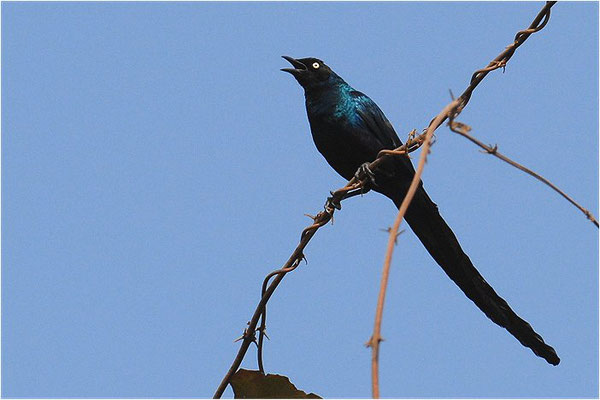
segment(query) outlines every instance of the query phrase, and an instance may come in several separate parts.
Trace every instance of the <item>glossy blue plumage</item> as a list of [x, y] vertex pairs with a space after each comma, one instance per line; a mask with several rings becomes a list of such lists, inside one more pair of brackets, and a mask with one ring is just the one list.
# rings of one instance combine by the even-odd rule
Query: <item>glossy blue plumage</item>
[[[369, 97], [353, 88], [337, 75], [332, 72], [328, 81], [316, 89], [305, 92], [306, 107], [314, 142], [317, 148], [333, 168], [345, 178], [349, 180], [362, 164], [373, 160], [381, 149], [392, 149], [400, 146], [401, 142], [391, 124], [377, 105]], [[412, 167], [409, 162], [406, 166], [411, 171]]]

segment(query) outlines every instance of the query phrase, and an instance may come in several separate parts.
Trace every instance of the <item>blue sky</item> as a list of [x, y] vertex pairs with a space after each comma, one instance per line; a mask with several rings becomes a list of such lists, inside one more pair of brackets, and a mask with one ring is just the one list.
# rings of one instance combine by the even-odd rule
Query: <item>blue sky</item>
[[[279, 68], [288, 66], [280, 55], [320, 57], [357, 89], [367, 93], [380, 105], [402, 138], [413, 128], [422, 129], [449, 100], [448, 89], [461, 93], [474, 70], [486, 65], [534, 18], [543, 3], [2, 3], [2, 396], [7, 397], [211, 397], [240, 345], [235, 342], [254, 310], [263, 276], [285, 263], [310, 215], [320, 211], [328, 192], [345, 184], [313, 148], [299, 85]], [[485, 280], [556, 349], [563, 362], [552, 368], [485, 317], [442, 272], [409, 230], [402, 235], [394, 258], [384, 319], [381, 361], [381, 394], [387, 397], [598, 397], [598, 230], [577, 211], [547, 187], [491, 157], [442, 126], [439, 131], [422, 181]], [[493, 72], [477, 89], [459, 120], [472, 126], [474, 135], [553, 181], [598, 216], [598, 3], [557, 3], [547, 27], [524, 43], [503, 72]], [[288, 375], [299, 388], [328, 397], [370, 397], [369, 351], [362, 346], [370, 337], [387, 234], [381, 231], [391, 225], [397, 211], [387, 198], [371, 193], [345, 202], [334, 223], [321, 229], [306, 250], [307, 263], [286, 278], [270, 303], [265, 363], [267, 372]], [[255, 350], [251, 349], [242, 366], [256, 369]]]

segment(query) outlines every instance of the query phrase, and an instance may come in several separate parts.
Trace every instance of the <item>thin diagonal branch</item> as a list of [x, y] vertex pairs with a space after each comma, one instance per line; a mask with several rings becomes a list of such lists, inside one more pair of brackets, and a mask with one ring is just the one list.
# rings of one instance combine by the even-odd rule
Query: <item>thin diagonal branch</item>
[[558, 193], [577, 208], [597, 227], [599, 227], [599, 223], [592, 213], [583, 207], [563, 191], [551, 182], [542, 176], [528, 168], [516, 162], [499, 152], [497, 145], [491, 146], [483, 143], [468, 133], [471, 129], [470, 127], [462, 123], [451, 120], [448, 124], [452, 131], [459, 134], [486, 151], [486, 153], [494, 156], [520, 170], [532, 176], [548, 186]]

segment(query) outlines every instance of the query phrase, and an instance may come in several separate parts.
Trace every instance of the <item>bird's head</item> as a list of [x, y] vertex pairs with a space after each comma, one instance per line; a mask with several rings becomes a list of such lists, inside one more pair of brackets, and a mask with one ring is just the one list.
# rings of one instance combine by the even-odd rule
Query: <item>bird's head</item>
[[340, 79], [324, 62], [316, 58], [307, 58], [297, 59], [287, 56], [281, 56], [291, 64], [295, 68], [282, 68], [281, 71], [287, 72], [293, 75], [301, 86], [306, 90], [316, 89], [331, 84]]

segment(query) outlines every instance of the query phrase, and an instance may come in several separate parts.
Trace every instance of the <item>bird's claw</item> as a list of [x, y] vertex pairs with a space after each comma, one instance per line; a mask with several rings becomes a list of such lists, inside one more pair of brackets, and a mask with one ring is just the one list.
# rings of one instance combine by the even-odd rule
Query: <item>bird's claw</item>
[[333, 192], [330, 191], [331, 196], [327, 198], [327, 200], [325, 204], [325, 209], [334, 209], [341, 210], [341, 204], [339, 200], [335, 197]]
[[363, 186], [367, 193], [370, 189], [370, 186], [374, 186], [376, 184], [375, 179], [375, 175], [369, 167], [369, 163], [367, 162], [361, 165], [356, 172], [354, 176], [357, 180], [361, 181], [365, 178], [365, 185]]

